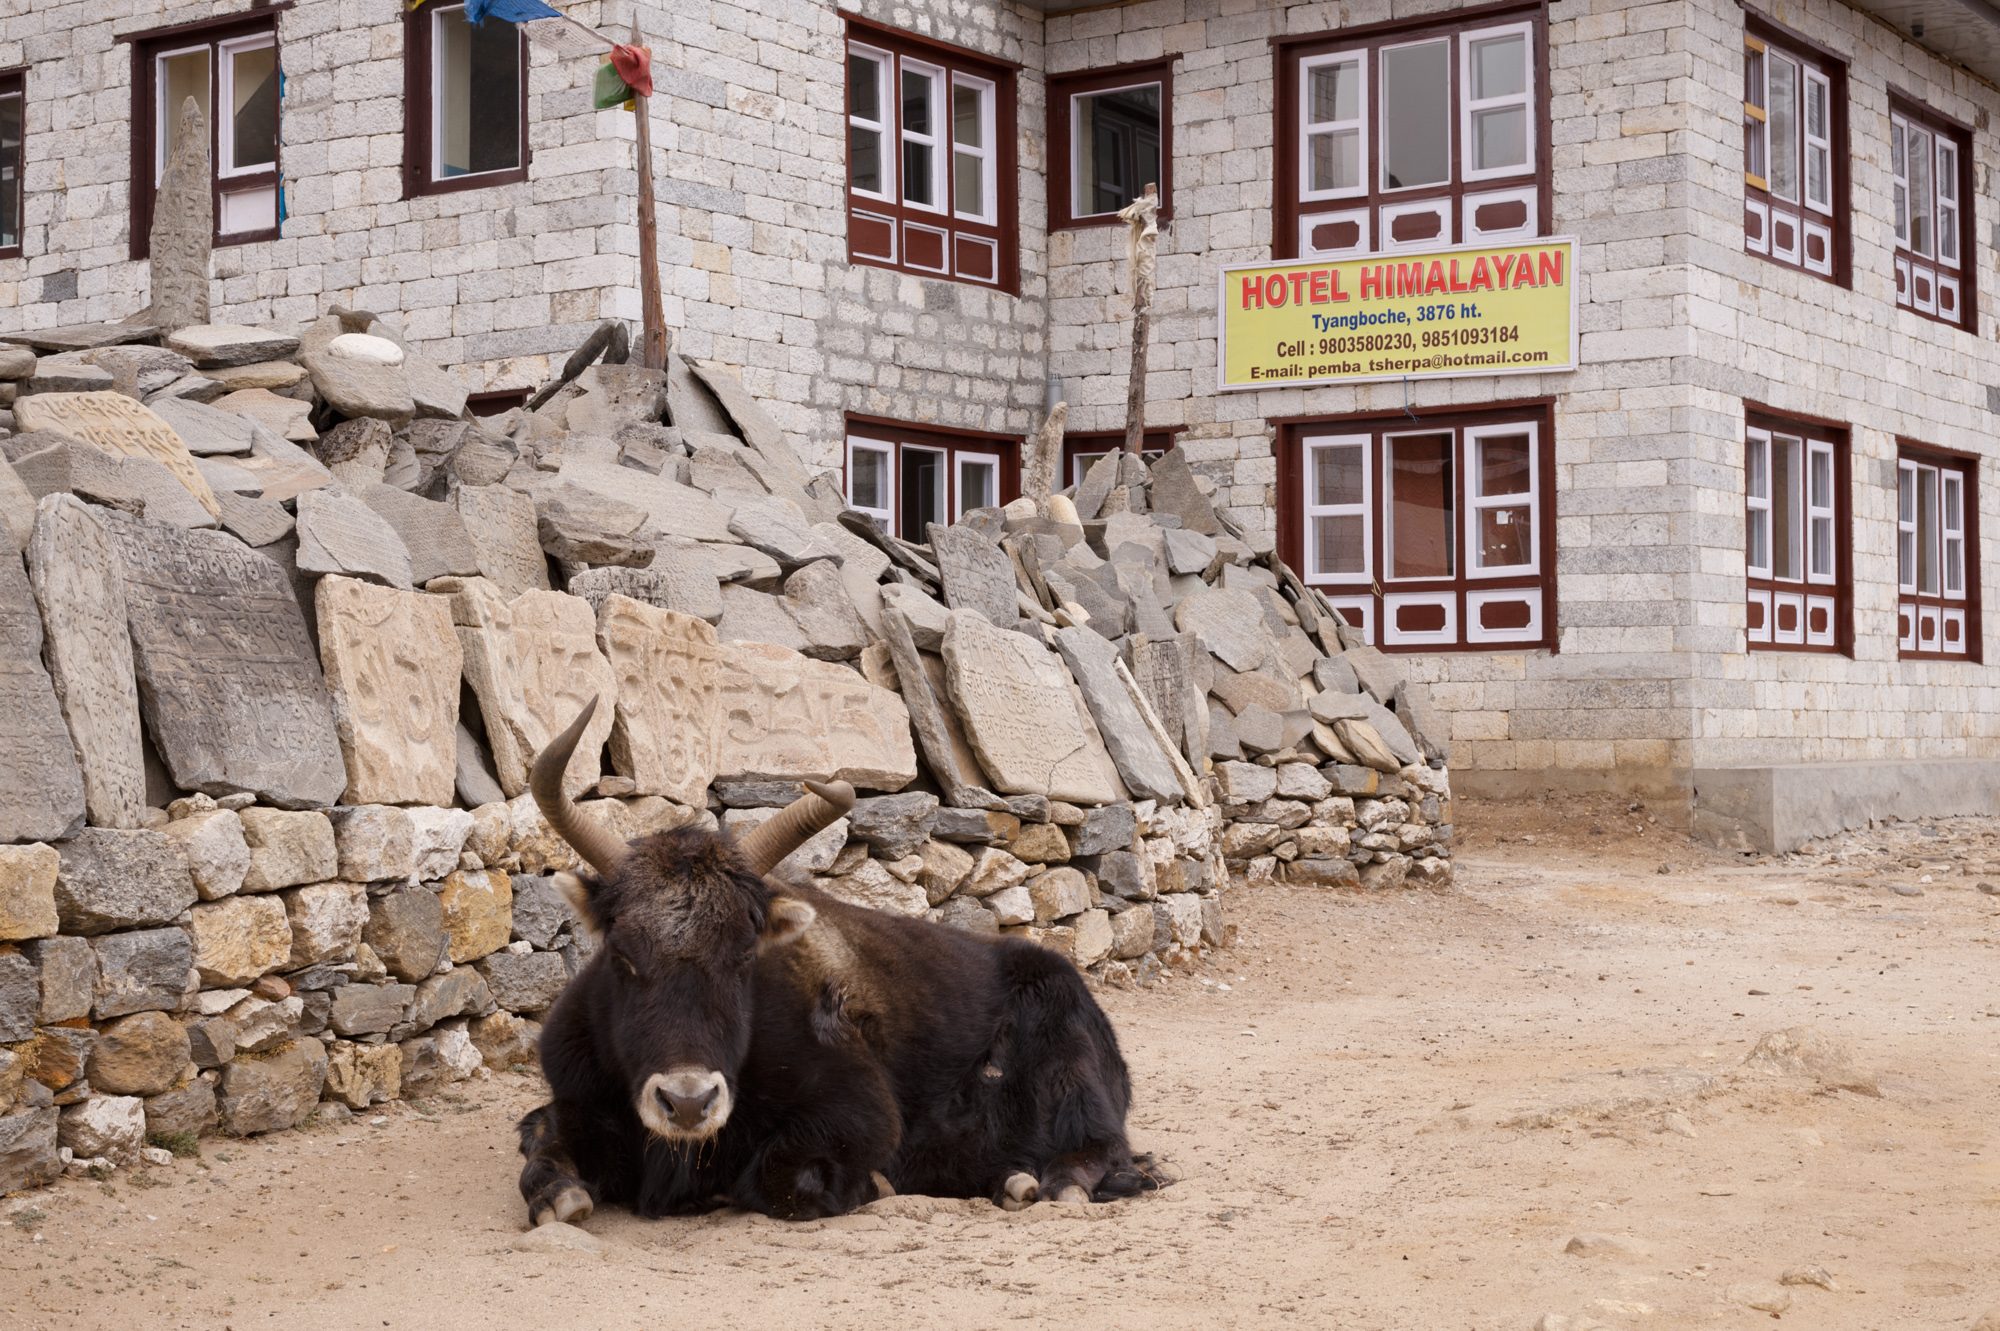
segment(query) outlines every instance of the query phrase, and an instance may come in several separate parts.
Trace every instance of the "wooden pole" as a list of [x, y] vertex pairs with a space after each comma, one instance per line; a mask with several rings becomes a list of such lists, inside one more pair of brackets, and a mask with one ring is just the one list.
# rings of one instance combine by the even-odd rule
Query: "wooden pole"
[[1159, 203], [1157, 184], [1149, 183], [1141, 196], [1117, 215], [1130, 226], [1130, 258], [1133, 288], [1133, 323], [1124, 452], [1135, 457], [1141, 455], [1143, 444], [1150, 316], [1156, 282], [1157, 218]]
[[[650, 96], [639, 94], [636, 98], [639, 267], [642, 302], [642, 331], [640, 364], [649, 369], [665, 369], [669, 346], [661, 293], [650, 131]], [[630, 46], [639, 47], [642, 42], [642, 34], [635, 18], [631, 32]]]

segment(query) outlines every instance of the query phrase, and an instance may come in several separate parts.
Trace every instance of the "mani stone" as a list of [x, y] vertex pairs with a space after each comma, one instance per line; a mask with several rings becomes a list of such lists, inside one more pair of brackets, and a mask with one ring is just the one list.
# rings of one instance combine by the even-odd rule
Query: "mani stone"
[[144, 405], [114, 392], [36, 394], [15, 403], [16, 422], [21, 431], [48, 431], [83, 442], [116, 456], [140, 458], [160, 464], [213, 518], [219, 514], [219, 503], [184, 443], [169, 424]]
[[19, 390], [21, 395], [102, 391], [114, 391], [115, 377], [109, 370], [81, 360], [69, 359], [78, 353], [67, 353], [60, 356], [42, 358]]
[[297, 496], [298, 566], [301, 572], [320, 575], [342, 575], [361, 578], [409, 590], [414, 583], [411, 556], [400, 535], [387, 520], [353, 496], [322, 488]]
[[1117, 652], [1107, 640], [1085, 627], [1069, 627], [1056, 630], [1056, 646], [1083, 694], [1103, 740], [1126, 786], [1137, 798], [1179, 802], [1185, 793], [1173, 764], [1142, 715], [1132, 692], [1119, 676]]
[[23, 845], [0, 845], [0, 943], [55, 936], [60, 926], [54, 892], [60, 861], [58, 850], [46, 844]]
[[268, 330], [235, 325], [203, 324], [173, 331], [166, 338], [167, 345], [202, 369], [244, 366], [266, 361], [287, 360], [297, 352], [300, 344], [298, 338]]
[[597, 640], [615, 680], [616, 717], [609, 735], [613, 770], [634, 780], [637, 795], [660, 795], [684, 805], [701, 806], [717, 769], [719, 651], [715, 629], [705, 621], [614, 593], [605, 597], [597, 611]]
[[1269, 662], [1276, 649], [1263, 617], [1263, 608], [1256, 597], [1243, 590], [1199, 589], [1182, 599], [1175, 611], [1175, 624], [1183, 633], [1195, 633], [1209, 651], [1233, 670], [1244, 672], [1255, 671]]
[[279, 504], [261, 497], [225, 492], [217, 495], [221, 509], [221, 526], [253, 549], [267, 546], [291, 536], [295, 525], [292, 516]]
[[786, 573], [819, 559], [841, 559], [840, 551], [815, 534], [800, 508], [788, 500], [769, 498], [741, 502], [728, 520], [728, 531], [745, 544], [771, 557]]
[[596, 612], [610, 595], [621, 595], [662, 610], [674, 611], [715, 624], [722, 618], [723, 608], [719, 579], [706, 564], [689, 557], [672, 545], [663, 545], [647, 568], [605, 567], [587, 569], [572, 576], [567, 584], [570, 593], [584, 598]]
[[600, 701], [564, 775], [564, 791], [574, 797], [595, 784], [599, 776], [599, 755], [614, 723], [616, 679], [610, 664], [598, 649], [595, 618], [584, 600], [558, 592], [528, 591], [508, 600], [480, 580], [469, 580], [451, 599], [464, 659], [464, 678], [478, 702], [498, 780], [509, 799], [526, 791], [529, 765], [543, 746], [568, 726], [592, 698]]
[[329, 314], [310, 325], [301, 336], [299, 356], [320, 398], [344, 417], [373, 417], [401, 425], [415, 415], [415, 402], [411, 395], [402, 348], [385, 338], [347, 331], [341, 317]]
[[[562, 482], [540, 485], [534, 492], [539, 538], [544, 552], [562, 561], [579, 564], [643, 567], [651, 563], [654, 557], [653, 539], [647, 534], [648, 514], [634, 505], [583, 486]], [[629, 475], [641, 475], [626, 468], [613, 468]]]
[[27, 574], [17, 553], [0, 554], [0, 841], [55, 841], [69, 836], [83, 824], [87, 794], [75, 750], [54, 686], [43, 663], [43, 627]]
[[729, 507], [693, 488], [667, 478], [609, 462], [566, 457], [558, 475], [561, 481], [640, 509], [646, 514], [645, 531], [651, 536], [678, 536], [701, 541], [729, 542], [731, 538]]
[[97, 981], [92, 1016], [102, 1019], [144, 1011], [173, 1011], [191, 987], [193, 954], [190, 938], [184, 929], [170, 927], [111, 934], [94, 940]]
[[40, 504], [30, 552], [30, 579], [46, 632], [43, 654], [80, 763], [89, 821], [99, 827], [129, 828], [141, 825], [146, 811], [146, 788], [138, 693], [133, 668], [124, 588], [109, 532], [90, 507], [69, 495], [50, 495]]
[[459, 521], [471, 548], [476, 572], [495, 584], [502, 594], [510, 597], [526, 590], [550, 590], [546, 557], [540, 542], [534, 499], [504, 485], [460, 486], [455, 497]]
[[1018, 620], [1017, 591], [1012, 562], [996, 544], [968, 526], [929, 526], [928, 534], [941, 577], [945, 604], [949, 609], [974, 611], [1001, 629], [1012, 628]]
[[90, 935], [170, 922], [198, 898], [180, 841], [159, 831], [86, 828], [59, 847], [61, 866], [54, 894], [64, 932]]
[[480, 575], [479, 560], [455, 506], [415, 495], [391, 486], [378, 484], [361, 492], [361, 500], [394, 528], [409, 556], [412, 582], [419, 587], [436, 577]]
[[1221, 528], [1210, 500], [1201, 491], [1182, 449], [1178, 445], [1151, 464], [1148, 490], [1149, 506], [1153, 512], [1179, 516], [1182, 530], [1211, 537], [1219, 533]]
[[867, 789], [896, 792], [916, 779], [917, 769], [908, 712], [901, 698], [842, 666], [815, 660], [774, 644], [722, 643], [718, 687], [717, 778], [725, 780], [845, 780]]
[[312, 442], [317, 436], [310, 423], [311, 404], [306, 400], [279, 396], [264, 389], [243, 389], [228, 394], [214, 402], [218, 409], [234, 412], [250, 420], [266, 432], [281, 440], [297, 443]]
[[194, 456], [241, 455], [251, 453], [255, 428], [252, 422], [242, 416], [204, 404], [168, 398], [154, 407], [155, 412], [171, 426]]
[[446, 598], [376, 586], [347, 578], [327, 577], [316, 588], [320, 652], [347, 778], [344, 803], [452, 805], [456, 778], [456, 744], [462, 653]]
[[1035, 794], [1086, 806], [1117, 802], [1117, 781], [1103, 747], [1087, 733], [1072, 697], [1067, 673], [1054, 655], [1024, 634], [998, 629], [976, 613], [954, 610], [942, 644], [948, 687], [968, 737], [995, 789], [1003, 794]]
[[829, 560], [817, 560], [794, 571], [785, 582], [782, 602], [806, 641], [805, 654], [822, 660], [848, 660], [859, 656], [869, 642], [869, 631], [850, 595], [840, 566]]
[[303, 1038], [287, 1042], [255, 1059], [238, 1058], [222, 1068], [217, 1100], [222, 1126], [230, 1135], [245, 1136], [303, 1125], [317, 1107], [326, 1079], [328, 1055], [319, 1039]]
[[142, 713], [176, 787], [216, 796], [250, 792], [266, 803], [288, 808], [330, 805], [339, 799], [347, 779], [319, 662], [287, 574], [279, 564], [218, 531], [182, 531], [107, 513], [122, 567]]
[[178, 109], [178, 135], [157, 187], [149, 241], [150, 295], [149, 318], [167, 332], [209, 322], [209, 271], [214, 225], [214, 197], [209, 132], [202, 112], [192, 95]]

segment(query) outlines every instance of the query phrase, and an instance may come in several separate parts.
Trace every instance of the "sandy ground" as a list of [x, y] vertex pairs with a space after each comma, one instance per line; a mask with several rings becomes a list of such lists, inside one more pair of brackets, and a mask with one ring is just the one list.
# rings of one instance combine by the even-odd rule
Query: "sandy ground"
[[[513, 1251], [522, 1220], [510, 1124], [538, 1095], [528, 1075], [502, 1076], [450, 1097], [266, 1141], [206, 1143], [198, 1160], [0, 1202], [0, 1322], [12, 1331], [70, 1328], [661, 1327], [979, 1327], [1054, 1324], [1141, 1328], [1560, 1329], [1766, 1326], [1775, 1318], [1820, 1331], [1971, 1327], [2000, 1297], [2000, 895], [2000, 820], [1882, 829], [1815, 855], [1751, 864], [1695, 848], [1623, 804], [1601, 804], [1580, 816], [1532, 805], [1468, 811], [1458, 887], [1377, 897], [1262, 887], [1237, 894], [1238, 946], [1159, 991], [1106, 993], [1138, 1083], [1132, 1135], [1182, 1175], [1175, 1187], [1132, 1203], [1007, 1214], [983, 1204], [900, 1197], [839, 1220], [792, 1226], [737, 1214], [655, 1223], [606, 1212], [588, 1223], [603, 1253]], [[1759, 1072], [1744, 1064], [1761, 1035], [1804, 1026], [1845, 1046], [1852, 1065]], [[1812, 1266], [1832, 1285], [1777, 1283]]]

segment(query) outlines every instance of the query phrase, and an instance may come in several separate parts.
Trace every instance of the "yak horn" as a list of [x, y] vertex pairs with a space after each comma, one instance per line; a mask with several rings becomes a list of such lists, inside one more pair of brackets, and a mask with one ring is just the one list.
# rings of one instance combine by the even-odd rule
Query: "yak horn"
[[739, 845], [754, 872], [761, 876], [767, 874], [808, 840], [846, 814], [855, 804], [855, 792], [850, 784], [839, 781], [827, 783], [806, 781], [807, 793], [740, 838]]
[[565, 795], [564, 776], [569, 762], [600, 700], [594, 696], [567, 729], [552, 739], [536, 757], [530, 770], [530, 788], [537, 806], [552, 829], [601, 875], [608, 877], [615, 875], [625, 855], [625, 848], [611, 833], [582, 817], [573, 802]]

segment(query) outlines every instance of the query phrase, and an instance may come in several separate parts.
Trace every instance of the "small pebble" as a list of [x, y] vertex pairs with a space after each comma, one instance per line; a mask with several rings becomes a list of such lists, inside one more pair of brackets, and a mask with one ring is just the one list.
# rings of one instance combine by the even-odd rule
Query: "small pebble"
[[1787, 1286], [1799, 1286], [1810, 1285], [1832, 1291], [1837, 1287], [1832, 1277], [1821, 1265], [1809, 1264], [1789, 1269], [1780, 1276], [1780, 1283]]
[[1891, 889], [1896, 895], [1907, 897], [1919, 897], [1925, 895], [1922, 887], [1912, 884], [1892, 884]]

